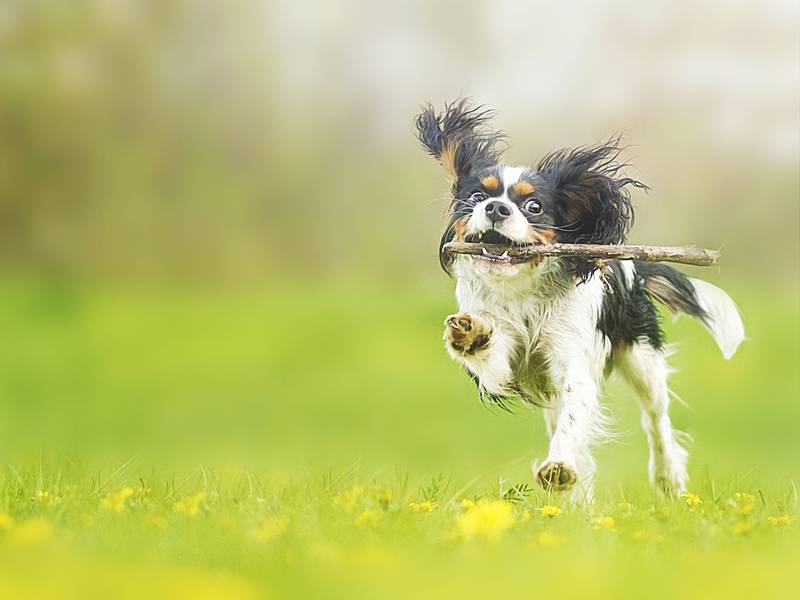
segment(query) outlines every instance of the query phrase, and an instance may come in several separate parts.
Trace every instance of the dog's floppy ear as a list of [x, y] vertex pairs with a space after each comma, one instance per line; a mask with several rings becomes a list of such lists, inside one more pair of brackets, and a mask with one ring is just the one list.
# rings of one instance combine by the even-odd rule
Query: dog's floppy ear
[[420, 114], [415, 117], [415, 124], [419, 139], [428, 152], [440, 161], [455, 187], [459, 179], [469, 174], [473, 169], [497, 163], [501, 153], [496, 147], [505, 137], [502, 133], [490, 130], [484, 126], [493, 115], [492, 111], [473, 105], [469, 99], [459, 99], [446, 105], [443, 112], [437, 114], [431, 105], [425, 106]]
[[[541, 160], [537, 167], [541, 175], [549, 181], [554, 192], [559, 230], [559, 241], [570, 243], [615, 244], [624, 243], [634, 218], [634, 213], [627, 187], [649, 189], [646, 185], [634, 179], [620, 176], [620, 170], [627, 165], [616, 162], [621, 152], [619, 136], [601, 145], [554, 152]], [[585, 279], [594, 269], [592, 263], [578, 260], [576, 269], [580, 278]]]

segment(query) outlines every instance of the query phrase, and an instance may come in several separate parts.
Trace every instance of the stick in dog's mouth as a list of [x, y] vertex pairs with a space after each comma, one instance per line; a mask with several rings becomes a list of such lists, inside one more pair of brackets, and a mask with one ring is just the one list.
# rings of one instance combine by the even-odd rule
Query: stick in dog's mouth
[[480, 247], [481, 253], [471, 253], [472, 257], [496, 262], [515, 263], [529, 262], [532, 258], [525, 256], [517, 256], [513, 254], [509, 254], [509, 250], [521, 249], [531, 245], [526, 243], [514, 241], [494, 229], [491, 229], [480, 233], [467, 235], [464, 239], [465, 243]]
[[452, 242], [445, 244], [443, 251], [453, 254], [464, 254], [506, 261], [511, 260], [518, 262], [532, 261], [545, 256], [556, 256], [593, 259], [602, 261], [609, 260], [623, 260], [630, 259], [651, 262], [669, 262], [702, 266], [708, 266], [716, 264], [721, 256], [719, 251], [693, 247], [665, 247], [633, 245], [558, 244], [492, 244], [486, 243], [484, 234], [484, 241], [479, 243], [461, 242]]

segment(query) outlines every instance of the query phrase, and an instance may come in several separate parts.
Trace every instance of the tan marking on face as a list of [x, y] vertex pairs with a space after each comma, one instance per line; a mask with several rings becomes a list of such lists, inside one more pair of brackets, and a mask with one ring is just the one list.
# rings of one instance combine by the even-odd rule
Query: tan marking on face
[[535, 189], [534, 185], [529, 182], [525, 181], [520, 181], [513, 185], [511, 190], [513, 194], [521, 196], [526, 196], [534, 193]]
[[467, 233], [467, 227], [469, 220], [469, 216], [465, 216], [456, 220], [453, 224], [454, 237], [454, 241], [463, 242]]
[[538, 229], [531, 225], [529, 235], [529, 240], [535, 244], [545, 244], [543, 245], [554, 243], [556, 236], [556, 232], [551, 229]]
[[499, 192], [500, 187], [500, 183], [498, 178], [493, 175], [483, 177], [480, 181], [483, 186], [488, 190], [492, 192]]

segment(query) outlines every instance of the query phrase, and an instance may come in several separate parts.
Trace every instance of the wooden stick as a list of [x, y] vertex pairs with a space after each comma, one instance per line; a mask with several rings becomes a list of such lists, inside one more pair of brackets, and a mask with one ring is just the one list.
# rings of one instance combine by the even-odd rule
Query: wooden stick
[[530, 260], [544, 256], [555, 256], [609, 260], [632, 259], [650, 262], [662, 261], [699, 266], [708, 266], [716, 264], [721, 256], [719, 251], [693, 247], [667, 247], [636, 245], [555, 244], [511, 247], [488, 244], [460, 242], [451, 242], [444, 245], [444, 252], [452, 254], [483, 255], [487, 253], [496, 258], [507, 252], [507, 258]]

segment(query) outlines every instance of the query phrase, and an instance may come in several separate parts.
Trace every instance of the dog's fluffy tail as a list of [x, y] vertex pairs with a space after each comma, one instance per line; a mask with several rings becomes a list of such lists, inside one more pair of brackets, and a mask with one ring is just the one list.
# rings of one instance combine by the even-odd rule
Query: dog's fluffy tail
[[691, 279], [698, 301], [706, 313], [706, 317], [701, 320], [714, 338], [726, 359], [730, 359], [736, 351], [738, 347], [745, 338], [745, 333], [742, 319], [737, 306], [727, 293], [715, 286], [702, 280], [696, 279]]
[[648, 263], [636, 263], [636, 270], [642, 276], [646, 293], [665, 305], [674, 313], [682, 312], [697, 318], [709, 331], [726, 359], [730, 359], [745, 338], [744, 326], [737, 306], [727, 293], [715, 286], [702, 280], [687, 277], [676, 270], [665, 265]]

